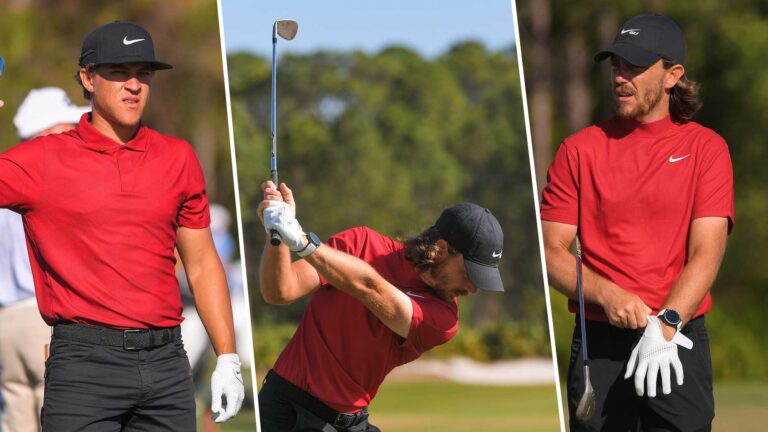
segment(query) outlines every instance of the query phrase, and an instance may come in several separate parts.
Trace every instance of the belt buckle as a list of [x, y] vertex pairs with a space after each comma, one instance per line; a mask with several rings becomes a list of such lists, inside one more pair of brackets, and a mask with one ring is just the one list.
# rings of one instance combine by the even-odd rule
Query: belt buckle
[[339, 413], [336, 418], [333, 425], [335, 427], [345, 429], [353, 425], [358, 415], [346, 413]]
[[[135, 351], [140, 350], [143, 348], [135, 344], [129, 343], [129, 335], [141, 333], [142, 330], [138, 329], [123, 330], [123, 349], [130, 351]], [[134, 337], [134, 342], [138, 344], [138, 339]]]

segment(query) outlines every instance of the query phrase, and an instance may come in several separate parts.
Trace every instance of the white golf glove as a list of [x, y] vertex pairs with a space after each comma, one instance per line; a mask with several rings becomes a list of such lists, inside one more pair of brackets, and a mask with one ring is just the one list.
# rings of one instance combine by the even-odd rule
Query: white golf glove
[[290, 206], [284, 202], [278, 201], [270, 201], [270, 205], [264, 210], [263, 214], [264, 226], [268, 236], [273, 228], [280, 234], [281, 240], [291, 251], [296, 252], [304, 249], [304, 245], [305, 235]]
[[[677, 385], [683, 385], [683, 367], [678, 357], [677, 348], [678, 344], [691, 350], [692, 342], [678, 331], [672, 341], [667, 341], [664, 337], [657, 316], [647, 316], [648, 324], [641, 339], [631, 353], [624, 378], [628, 379], [634, 373], [634, 382], [637, 395], [642, 397], [644, 393], [644, 387], [647, 383], [647, 395], [652, 398], [656, 396], [657, 378], [659, 371], [661, 375], [663, 394], [671, 394], [671, 383], [670, 366], [674, 368]], [[638, 367], [635, 372], [635, 363]]]
[[[214, 413], [213, 420], [218, 423], [225, 422], [237, 414], [241, 407], [244, 397], [244, 387], [240, 368], [241, 364], [237, 353], [218, 355], [216, 367], [211, 377], [212, 397], [212, 402], [211, 409]], [[222, 395], [226, 400], [226, 408], [222, 408]]]

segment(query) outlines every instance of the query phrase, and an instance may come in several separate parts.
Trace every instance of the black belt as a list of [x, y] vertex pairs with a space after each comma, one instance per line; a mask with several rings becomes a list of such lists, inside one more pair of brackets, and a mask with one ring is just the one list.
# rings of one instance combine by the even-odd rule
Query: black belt
[[53, 336], [67, 340], [102, 345], [121, 347], [130, 351], [159, 347], [181, 339], [181, 331], [180, 326], [168, 328], [144, 329], [129, 329], [123, 330], [72, 323], [60, 323], [54, 325]]
[[316, 415], [323, 420], [335, 427], [343, 430], [356, 425], [368, 419], [368, 412], [367, 407], [356, 413], [346, 413], [337, 411], [325, 404], [314, 396], [298, 387], [277, 374], [274, 370], [270, 370], [266, 376], [264, 382], [268, 380], [276, 383], [279, 390], [284, 393], [294, 402]]

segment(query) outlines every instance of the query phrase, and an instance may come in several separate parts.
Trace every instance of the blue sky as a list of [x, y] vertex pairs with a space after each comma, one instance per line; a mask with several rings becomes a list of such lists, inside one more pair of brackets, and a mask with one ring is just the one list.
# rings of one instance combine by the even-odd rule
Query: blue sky
[[428, 57], [434, 57], [443, 53], [455, 42], [470, 39], [478, 40], [494, 50], [510, 47], [514, 42], [514, 32], [511, 0], [257, 0], [221, 0], [227, 52], [250, 51], [265, 56], [271, 56], [271, 29], [275, 19], [296, 19], [299, 23], [299, 33], [293, 41], [278, 43], [278, 55], [287, 52], [307, 53], [320, 49], [343, 50], [361, 49], [370, 53], [392, 44], [405, 45]]

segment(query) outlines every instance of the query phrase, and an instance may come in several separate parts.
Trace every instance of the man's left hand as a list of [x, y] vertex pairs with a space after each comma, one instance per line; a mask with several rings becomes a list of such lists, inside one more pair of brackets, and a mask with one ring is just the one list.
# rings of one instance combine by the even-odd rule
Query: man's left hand
[[[656, 397], [657, 377], [660, 372], [662, 380], [662, 390], [664, 394], [671, 394], [671, 373], [670, 366], [674, 368], [677, 385], [683, 385], [683, 366], [679, 359], [677, 351], [677, 343], [673, 341], [667, 341], [662, 332], [661, 325], [658, 318], [654, 316], [648, 316], [646, 329], [641, 339], [631, 353], [624, 378], [628, 379], [634, 373], [634, 382], [637, 395], [642, 397], [644, 393], [644, 388], [646, 384], [648, 397]], [[637, 370], [634, 369], [637, 363]]]
[[[244, 398], [244, 387], [240, 367], [241, 365], [238, 354], [231, 353], [218, 356], [216, 367], [212, 375], [211, 381], [212, 393], [212, 403], [211, 408], [214, 414], [212, 419], [218, 423], [224, 422], [235, 416], [240, 409]], [[222, 400], [222, 396], [226, 401], [226, 408], [223, 407]]]
[[305, 235], [300, 224], [295, 217], [292, 209], [288, 204], [278, 201], [269, 201], [269, 206], [263, 211], [264, 225], [266, 232], [269, 233], [274, 229], [280, 234], [281, 240], [292, 251], [296, 252], [302, 250], [305, 246]]

